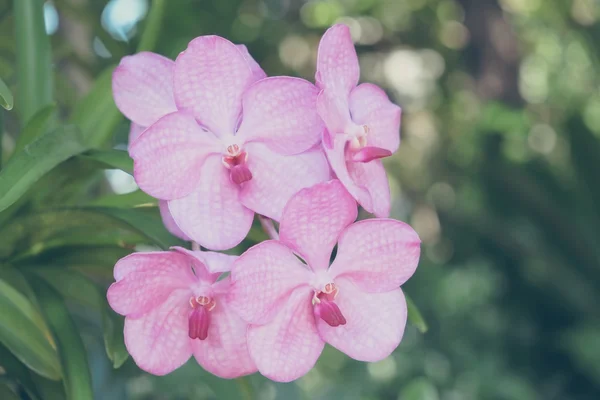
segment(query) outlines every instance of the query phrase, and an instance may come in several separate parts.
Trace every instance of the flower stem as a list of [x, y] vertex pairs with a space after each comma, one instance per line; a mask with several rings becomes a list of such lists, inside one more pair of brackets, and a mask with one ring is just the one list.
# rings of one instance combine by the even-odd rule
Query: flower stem
[[259, 215], [258, 218], [263, 229], [270, 239], [274, 240], [278, 240], [279, 239], [279, 235], [271, 219], [261, 215]]

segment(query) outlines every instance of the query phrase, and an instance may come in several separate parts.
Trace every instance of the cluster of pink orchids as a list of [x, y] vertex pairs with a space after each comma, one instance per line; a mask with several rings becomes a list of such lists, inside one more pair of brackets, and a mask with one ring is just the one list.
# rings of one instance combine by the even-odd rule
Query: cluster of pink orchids
[[[127, 349], [140, 368], [157, 375], [167, 374], [184, 364], [192, 355], [209, 372], [227, 379], [257, 372], [275, 381], [293, 381], [310, 371], [327, 343], [357, 360], [374, 362], [389, 356], [400, 343], [407, 320], [407, 306], [400, 286], [416, 271], [420, 253], [420, 239], [413, 229], [403, 222], [389, 219], [390, 193], [387, 177], [381, 160], [398, 149], [401, 111], [375, 84], [358, 84], [360, 67], [347, 25], [334, 25], [323, 36], [318, 51], [316, 86], [306, 80], [289, 77], [267, 77], [245, 48], [215, 35], [195, 38], [175, 61], [148, 52], [125, 57], [113, 75], [114, 98], [119, 108], [132, 122], [129, 152], [134, 161], [134, 176], [140, 188], [160, 200], [161, 214], [166, 227], [177, 236], [211, 250], [228, 250], [241, 242], [249, 232], [255, 213], [278, 222], [280, 232], [267, 228], [272, 238], [251, 248], [239, 257], [206, 251], [177, 248], [161, 252], [134, 253], [118, 261], [114, 270], [115, 281], [107, 291], [111, 308], [126, 317], [124, 335]], [[378, 217], [356, 222], [358, 204]], [[329, 263], [337, 243], [335, 261]]]

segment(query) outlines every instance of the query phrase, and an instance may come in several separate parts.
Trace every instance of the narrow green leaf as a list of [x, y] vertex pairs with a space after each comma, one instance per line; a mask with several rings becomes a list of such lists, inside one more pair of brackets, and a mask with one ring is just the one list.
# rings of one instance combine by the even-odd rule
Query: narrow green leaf
[[45, 30], [43, 0], [19, 0], [14, 2], [15, 33], [16, 41], [16, 55], [19, 95], [17, 99], [17, 106], [24, 126], [35, 113], [52, 102], [53, 96], [53, 79], [50, 40]]
[[0, 281], [0, 322], [0, 341], [22, 362], [28, 367], [41, 375], [50, 379], [60, 379], [61, 371], [57, 355], [50, 343], [43, 333], [26, 313], [32, 311], [33, 307], [27, 299], [4, 281]]
[[421, 313], [410, 297], [405, 293], [406, 300], [408, 313], [408, 320], [422, 333], [428, 332], [428, 326]]
[[11, 92], [5, 83], [1, 78], [0, 80], [0, 105], [7, 110], [11, 110], [13, 107], [14, 103], [13, 96]]
[[162, 18], [164, 14], [166, 4], [166, 0], [153, 0], [150, 12], [147, 18], [143, 33], [137, 49], [138, 52], [154, 50], [159, 37], [162, 25]]
[[132, 175], [133, 175], [133, 161], [127, 151], [111, 149], [112, 150], [96, 150], [94, 149], [80, 155], [79, 158], [84, 160], [88, 160], [97, 164], [106, 169], [119, 169]]
[[51, 104], [37, 111], [26, 125], [17, 138], [16, 144], [12, 154], [17, 154], [23, 150], [26, 145], [30, 143], [47, 131], [52, 120], [55, 115], [57, 109], [56, 104]]
[[[18, 382], [32, 400], [47, 400], [46, 398], [41, 396], [36, 384], [34, 381], [33, 376], [43, 379], [38, 375], [33, 373], [22, 363], [4, 346], [0, 343], [0, 364], [4, 369], [7, 376], [12, 380]], [[47, 381], [51, 383], [55, 381]]]
[[69, 158], [86, 150], [85, 146], [81, 143], [78, 131], [73, 127], [68, 126], [58, 128], [42, 136], [24, 148], [22, 152], [14, 155], [0, 172], [0, 212], [4, 210], [19, 199], [30, 187], [44, 175], [59, 164]]
[[125, 194], [112, 194], [103, 196], [92, 201], [89, 205], [93, 206], [127, 208], [132, 208], [142, 206], [158, 206], [158, 200], [152, 197], [140, 190], [137, 190], [133, 192]]
[[122, 120], [124, 118], [115, 105], [112, 95], [112, 73], [115, 67], [113, 66], [103, 71], [97, 78], [91, 90], [85, 98], [77, 104], [71, 117], [71, 122], [77, 125], [81, 130], [84, 143], [91, 147], [100, 147], [104, 145], [112, 138], [115, 129]]
[[93, 400], [93, 394], [86, 350], [76, 327], [65, 305], [63, 300], [57, 292], [45, 282], [39, 279], [32, 279], [32, 284], [38, 295], [42, 309], [56, 341], [63, 372], [63, 381], [68, 400]]
[[5, 383], [1, 383], [0, 381], [0, 399], [5, 400], [20, 400], [20, 397]]
[[100, 290], [96, 284], [78, 272], [65, 269], [61, 267], [42, 267], [34, 269], [36, 273], [41, 276], [66, 298], [71, 299], [79, 303], [93, 308], [97, 311], [101, 313], [105, 345], [108, 357], [113, 363], [114, 368], [119, 368], [127, 359], [129, 355], [124, 344], [123, 332], [124, 326], [123, 327], [124, 318], [118, 315], [111, 310], [109, 306], [104, 293]]

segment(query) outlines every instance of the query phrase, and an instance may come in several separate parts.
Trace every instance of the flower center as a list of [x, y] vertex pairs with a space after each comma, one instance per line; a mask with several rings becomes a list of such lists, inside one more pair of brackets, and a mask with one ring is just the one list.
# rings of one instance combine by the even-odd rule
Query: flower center
[[312, 302], [315, 315], [325, 321], [330, 326], [335, 327], [346, 324], [346, 320], [338, 306], [334, 301], [340, 291], [334, 283], [327, 283], [324, 287], [322, 291], [315, 290]]
[[358, 126], [360, 125], [353, 125], [351, 128], [347, 129], [347, 134], [350, 138], [349, 145], [350, 150], [357, 151], [367, 146], [367, 136], [370, 132], [370, 128], [366, 125]]
[[208, 331], [210, 324], [210, 312], [216, 307], [216, 302], [212, 298], [204, 296], [200, 296], [198, 297], [191, 297], [189, 301], [192, 310], [189, 316], [188, 334], [191, 339], [198, 339], [203, 340], [208, 337]]
[[252, 179], [252, 173], [246, 165], [248, 154], [244, 151], [241, 148], [238, 144], [232, 144], [227, 147], [222, 159], [223, 165], [230, 170], [230, 177], [231, 181], [238, 185], [243, 183]]

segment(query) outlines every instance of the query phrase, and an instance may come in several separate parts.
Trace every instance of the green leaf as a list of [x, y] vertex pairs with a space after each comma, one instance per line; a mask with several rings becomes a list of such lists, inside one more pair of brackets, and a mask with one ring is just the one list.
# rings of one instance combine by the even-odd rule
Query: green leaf
[[8, 385], [4, 383], [0, 383], [0, 399], [7, 400], [20, 400], [20, 398]]
[[53, 79], [50, 40], [45, 30], [43, 0], [20, 0], [14, 2], [15, 33], [16, 43], [16, 62], [18, 77], [18, 88], [17, 107], [21, 117], [21, 121], [24, 126], [34, 114], [52, 102], [53, 96]]
[[79, 156], [80, 159], [91, 161], [106, 169], [119, 169], [133, 175], [133, 161], [127, 151], [110, 149], [112, 150], [91, 150]]
[[22, 362], [28, 367], [39, 374], [50, 379], [59, 379], [61, 375], [61, 369], [56, 352], [52, 347], [49, 341], [31, 318], [34, 308], [30, 301], [5, 282], [0, 281], [0, 323], [0, 341]]
[[17, 154], [23, 150], [25, 146], [46, 132], [53, 119], [57, 110], [56, 104], [51, 104], [39, 110], [29, 121], [17, 138], [16, 144], [12, 154]]
[[68, 126], [58, 128], [40, 137], [30, 144], [25, 146], [22, 152], [14, 155], [0, 172], [0, 212], [4, 210], [19, 199], [35, 182], [59, 164], [69, 158], [86, 150], [85, 146], [81, 143], [78, 131], [73, 127]]
[[112, 194], [100, 197], [91, 202], [89, 205], [94, 206], [107, 207], [130, 208], [145, 206], [158, 206], [158, 200], [152, 197], [140, 190], [137, 190], [133, 192], [125, 194]]
[[75, 271], [67, 270], [61, 267], [42, 267], [34, 270], [36, 273], [41, 276], [65, 297], [92, 308], [101, 313], [105, 345], [108, 357], [113, 363], [114, 368], [119, 368], [127, 359], [129, 355], [124, 344], [123, 331], [124, 318], [118, 315], [111, 310], [104, 294], [90, 279]]
[[115, 129], [123, 119], [122, 115], [118, 110], [114, 102], [112, 95], [112, 73], [115, 67], [111, 66], [102, 72], [97, 78], [91, 90], [85, 98], [77, 104], [71, 117], [71, 122], [77, 125], [81, 130], [84, 142], [91, 147], [100, 147], [104, 145], [112, 138]]
[[166, 0], [153, 0], [150, 12], [146, 20], [146, 24], [139, 44], [136, 52], [149, 51], [154, 51], [160, 32], [162, 25], [162, 18], [164, 14], [166, 5]]
[[11, 110], [13, 107], [14, 103], [13, 96], [11, 92], [5, 83], [1, 78], [0, 80], [0, 105], [7, 110]]
[[77, 329], [65, 305], [63, 300], [57, 292], [45, 282], [39, 279], [32, 279], [32, 284], [38, 295], [43, 312], [54, 336], [61, 362], [63, 373], [63, 381], [68, 400], [93, 400], [90, 371], [89, 371], [86, 351]]
[[[20, 384], [24, 389], [32, 400], [48, 400], [44, 397], [40, 396], [40, 393], [34, 380], [34, 376], [40, 379], [45, 379], [33, 373], [22, 363], [4, 346], [0, 343], [0, 363], [6, 374], [10, 379]], [[55, 381], [47, 381], [51, 383]]]
[[422, 333], [428, 332], [428, 326], [421, 313], [410, 297], [405, 293], [406, 300], [408, 313], [408, 320]]

